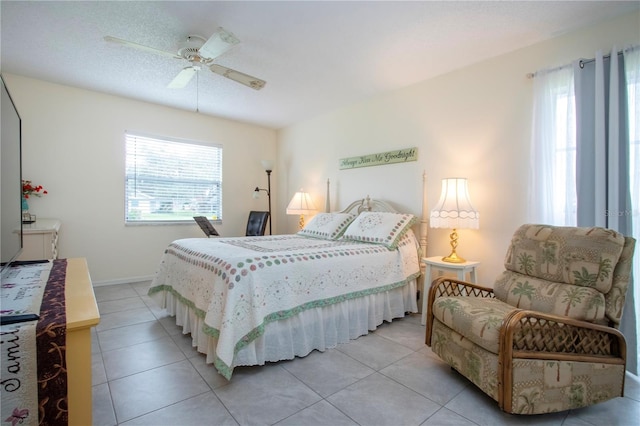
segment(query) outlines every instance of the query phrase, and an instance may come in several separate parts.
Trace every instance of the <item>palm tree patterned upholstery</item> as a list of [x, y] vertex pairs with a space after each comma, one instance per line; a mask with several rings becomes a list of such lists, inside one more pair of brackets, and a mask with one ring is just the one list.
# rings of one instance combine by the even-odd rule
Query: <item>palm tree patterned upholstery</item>
[[630, 277], [635, 240], [605, 228], [559, 227], [527, 224], [520, 227], [513, 236], [504, 262], [505, 270], [498, 277], [492, 289], [449, 278], [439, 278], [433, 282], [429, 291], [426, 342], [437, 355], [499, 403], [501, 410], [518, 414], [535, 414], [560, 411], [591, 405], [623, 395], [626, 359], [626, 341], [618, 330]]

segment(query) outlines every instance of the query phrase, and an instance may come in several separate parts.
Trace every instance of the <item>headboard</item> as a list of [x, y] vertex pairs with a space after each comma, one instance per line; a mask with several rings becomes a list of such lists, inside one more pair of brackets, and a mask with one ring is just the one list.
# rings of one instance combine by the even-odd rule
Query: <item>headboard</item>
[[[353, 202], [340, 212], [347, 213], [358, 214], [364, 211], [377, 211], [399, 213], [396, 209], [386, 202], [381, 200], [371, 199], [368, 195], [367, 197]], [[419, 221], [419, 230], [418, 237], [420, 248], [420, 255], [426, 258], [427, 250], [428, 217], [429, 213], [427, 198], [427, 185], [426, 172], [423, 172], [422, 179], [422, 215]], [[327, 191], [325, 205], [325, 212], [330, 212], [330, 182], [327, 178]], [[421, 270], [425, 265], [421, 263]], [[423, 274], [424, 277], [424, 269]]]
[[341, 211], [341, 213], [351, 213], [356, 215], [364, 211], [377, 211], [386, 212], [399, 213], [396, 209], [386, 202], [379, 200], [372, 200], [368, 195], [366, 198], [352, 202], [348, 207]]

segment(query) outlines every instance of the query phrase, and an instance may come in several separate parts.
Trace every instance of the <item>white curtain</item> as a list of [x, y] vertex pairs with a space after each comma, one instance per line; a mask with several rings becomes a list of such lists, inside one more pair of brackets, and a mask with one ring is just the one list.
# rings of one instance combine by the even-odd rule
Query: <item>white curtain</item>
[[[614, 47], [611, 54], [606, 56], [599, 50], [594, 61], [577, 61], [574, 66], [576, 105], [576, 114], [577, 218], [577, 226], [600, 226], [616, 230], [627, 236], [632, 236], [630, 172], [630, 154], [629, 121], [624, 59], [623, 55], [618, 54], [618, 49]], [[620, 329], [627, 341], [627, 369], [637, 375], [637, 341], [634, 285], [632, 280], [626, 296], [624, 312]]]
[[568, 65], [563, 67], [536, 72], [534, 79], [534, 103], [531, 154], [530, 158], [531, 162], [529, 180], [529, 196], [528, 221], [532, 223], [541, 223], [562, 226], [576, 226], [575, 155], [575, 116], [574, 77], [572, 65]]

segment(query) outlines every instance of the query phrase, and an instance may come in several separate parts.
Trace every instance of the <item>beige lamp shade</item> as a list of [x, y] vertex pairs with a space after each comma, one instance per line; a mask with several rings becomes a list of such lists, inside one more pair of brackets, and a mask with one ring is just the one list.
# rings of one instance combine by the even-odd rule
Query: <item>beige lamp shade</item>
[[304, 215], [313, 213], [317, 210], [309, 194], [300, 189], [300, 191], [296, 192], [288, 205], [286, 209], [286, 214], [291, 215], [300, 215], [299, 225], [299, 229], [304, 229]]

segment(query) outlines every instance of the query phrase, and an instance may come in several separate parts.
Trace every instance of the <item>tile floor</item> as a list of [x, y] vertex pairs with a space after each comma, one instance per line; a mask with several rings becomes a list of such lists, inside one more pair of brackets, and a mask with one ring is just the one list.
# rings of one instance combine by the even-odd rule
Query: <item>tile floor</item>
[[102, 320], [93, 332], [93, 425], [363, 425], [505, 425], [518, 424], [587, 426], [592, 425], [637, 425], [640, 418], [640, 382], [636, 376], [628, 376], [625, 397], [575, 411], [535, 416], [512, 416], [499, 411], [496, 403], [438, 359], [423, 342], [424, 329], [417, 314], [383, 325], [373, 333], [323, 353], [313, 352], [306, 357], [262, 366], [237, 368], [230, 383], [221, 377], [211, 365], [205, 365], [204, 356], [192, 350], [190, 336], [184, 336], [174, 322], [145, 295], [148, 282], [95, 288]]

